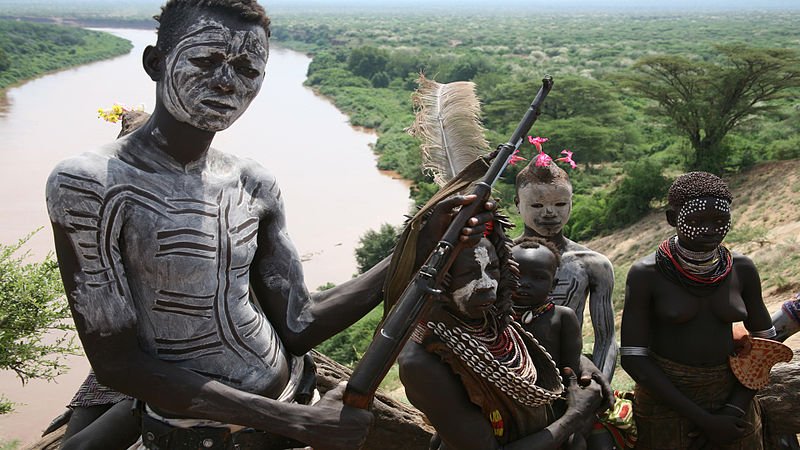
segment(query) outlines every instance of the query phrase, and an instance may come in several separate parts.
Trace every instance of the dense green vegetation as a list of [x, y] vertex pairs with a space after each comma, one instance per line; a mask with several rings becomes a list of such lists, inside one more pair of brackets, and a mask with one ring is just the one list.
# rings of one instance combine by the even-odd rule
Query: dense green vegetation
[[[775, 95], [775, 99], [737, 117], [737, 122], [722, 133], [711, 152], [697, 152], [687, 133], [658, 106], [657, 99], [633, 88], [632, 81], [647, 59], [659, 54], [705, 69], [705, 82], [729, 68], [719, 44], [748, 44], [738, 49], [757, 56], [767, 54], [767, 47], [788, 70], [798, 72], [796, 49], [800, 43], [800, 13], [616, 15], [588, 14], [542, 16], [498, 14], [379, 14], [293, 13], [288, 10], [273, 14], [273, 37], [282, 44], [314, 55], [307, 82], [350, 115], [352, 124], [375, 128], [381, 135], [375, 147], [381, 168], [395, 170], [417, 183], [413, 194], [422, 203], [434, 190], [419, 169], [418, 143], [404, 132], [413, 119], [410, 98], [419, 71], [439, 81], [474, 80], [482, 101], [488, 140], [497, 144], [505, 141], [530, 102], [545, 72], [554, 75], [556, 84], [532, 133], [550, 138], [544, 149], [554, 157], [562, 148], [572, 149], [581, 166], [571, 175], [575, 190], [574, 215], [566, 231], [573, 239], [587, 239], [634, 222], [663, 197], [664, 187], [671, 176], [694, 167], [712, 168], [719, 172], [737, 172], [761, 160], [800, 157], [800, 140], [796, 133], [799, 123], [796, 105], [800, 92], [795, 83]], [[502, 203], [513, 215], [514, 177], [519, 168], [512, 168], [496, 191]], [[713, 95], [692, 99], [698, 104], [714, 101]], [[714, 167], [697, 163], [713, 161]], [[530, 157], [534, 148], [523, 149]]]
[[23, 80], [37, 76], [47, 72], [111, 57], [129, 52], [132, 47], [129, 41], [104, 33], [65, 26], [38, 24], [6, 20], [0, 20], [0, 89]]

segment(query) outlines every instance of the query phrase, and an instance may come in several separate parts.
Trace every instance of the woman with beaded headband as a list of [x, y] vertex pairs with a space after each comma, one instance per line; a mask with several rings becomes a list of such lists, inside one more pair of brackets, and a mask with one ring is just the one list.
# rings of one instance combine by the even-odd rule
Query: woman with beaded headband
[[420, 323], [399, 358], [400, 374], [410, 401], [426, 415], [439, 434], [432, 441], [432, 449], [484, 450], [489, 449], [550, 449], [559, 445], [593, 418], [601, 400], [600, 387], [592, 382], [588, 388], [579, 388], [573, 371], [568, 371], [567, 412], [555, 422], [549, 404], [560, 396], [563, 387], [552, 359], [533, 337], [512, 319], [511, 293], [517, 286], [518, 271], [510, 250], [510, 242], [505, 236], [502, 223], [498, 222], [476, 248], [464, 249], [450, 268], [442, 301], [435, 305], [426, 319]]
[[667, 222], [676, 229], [676, 234], [662, 242], [657, 251], [634, 264], [628, 274], [622, 322], [621, 364], [636, 382], [634, 412], [638, 430], [637, 449], [663, 449], [712, 448], [749, 450], [762, 448], [760, 410], [754, 399], [755, 391], [744, 387], [735, 377], [729, 364], [729, 356], [735, 352], [732, 323], [742, 321], [753, 337], [775, 338], [769, 314], [762, 300], [759, 274], [750, 258], [729, 251], [721, 243], [731, 226], [731, 193], [720, 178], [706, 172], [691, 172], [678, 177], [668, 191]]

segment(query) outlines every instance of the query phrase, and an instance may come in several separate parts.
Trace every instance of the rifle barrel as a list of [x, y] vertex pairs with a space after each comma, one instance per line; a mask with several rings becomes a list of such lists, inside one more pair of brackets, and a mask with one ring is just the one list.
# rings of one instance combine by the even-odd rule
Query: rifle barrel
[[540, 107], [553, 85], [552, 77], [545, 75], [542, 85], [532, 103], [511, 137], [508, 143], [500, 145], [495, 159], [481, 182], [477, 183], [473, 192], [478, 198], [468, 205], [462, 207], [451, 223], [434, 250], [390, 311], [364, 354], [353, 371], [342, 398], [346, 405], [363, 409], [368, 408], [380, 383], [388, 372], [421, 318], [425, 317], [431, 305], [430, 297], [438, 294], [442, 276], [449, 268], [460, 250], [458, 244], [461, 231], [466, 225], [468, 220], [482, 210], [485, 202], [489, 199], [493, 185], [505, 169], [513, 153], [521, 145], [523, 137], [527, 134], [540, 113]]

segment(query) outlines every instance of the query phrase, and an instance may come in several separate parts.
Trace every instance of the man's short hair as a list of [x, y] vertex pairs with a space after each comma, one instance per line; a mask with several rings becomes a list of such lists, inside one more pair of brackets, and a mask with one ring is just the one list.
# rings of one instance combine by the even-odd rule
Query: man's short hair
[[669, 189], [667, 198], [669, 206], [674, 210], [678, 210], [685, 203], [690, 200], [703, 197], [713, 197], [732, 202], [732, 195], [725, 182], [720, 178], [710, 173], [709, 172], [689, 172], [678, 177], [673, 183]]
[[244, 21], [260, 25], [268, 37], [270, 33], [270, 20], [262, 6], [255, 0], [168, 0], [166, 4], [162, 6], [160, 14], [153, 17], [159, 23], [158, 32], [157, 48], [163, 52], [169, 52], [178, 41], [183, 33], [196, 17], [189, 12], [205, 9], [232, 14]]

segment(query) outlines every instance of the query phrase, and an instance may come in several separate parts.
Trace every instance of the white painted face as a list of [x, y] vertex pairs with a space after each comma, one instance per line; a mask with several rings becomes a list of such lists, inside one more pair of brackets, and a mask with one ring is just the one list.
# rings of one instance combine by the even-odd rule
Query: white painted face
[[537, 183], [529, 183], [518, 189], [518, 201], [517, 205], [525, 225], [543, 237], [551, 237], [560, 233], [570, 217], [572, 204], [572, 189], [568, 184], [562, 183], [551, 184]]
[[263, 81], [268, 52], [268, 43], [265, 31], [257, 24], [249, 24], [231, 19], [222, 19], [212, 14], [203, 16], [193, 24], [166, 57], [166, 70], [163, 80], [159, 84], [160, 96], [166, 108], [177, 120], [203, 130], [215, 132], [226, 129], [245, 111], [260, 89]]
[[726, 200], [713, 197], [702, 197], [687, 201], [681, 206], [677, 216], [676, 230], [682, 245], [691, 250], [710, 250], [716, 248], [722, 241], [731, 228], [731, 214], [730, 203]]
[[461, 314], [469, 318], [481, 318], [486, 311], [495, 303], [499, 274], [499, 263], [493, 247], [488, 242], [471, 249], [464, 249], [454, 263], [450, 270], [452, 299], [455, 306]]

